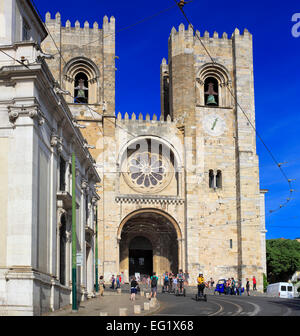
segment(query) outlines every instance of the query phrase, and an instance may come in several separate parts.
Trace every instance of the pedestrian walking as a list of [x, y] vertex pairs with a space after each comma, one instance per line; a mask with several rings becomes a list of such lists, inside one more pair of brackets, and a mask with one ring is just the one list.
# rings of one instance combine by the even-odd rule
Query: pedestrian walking
[[246, 291], [248, 296], [250, 296], [250, 283], [248, 278], [246, 278]]
[[241, 279], [238, 279], [237, 284], [237, 295], [241, 296], [242, 295], [242, 291], [241, 293], [242, 289], [242, 284]]
[[124, 272], [121, 272], [121, 276], [120, 274], [121, 280], [121, 284], [124, 284]]
[[157, 287], [158, 281], [158, 277], [157, 277], [155, 272], [153, 272], [153, 274], [151, 278], [151, 291], [149, 300], [150, 298], [151, 300], [152, 296], [155, 298], [157, 294]]
[[116, 280], [116, 289], [120, 288], [120, 277], [121, 276], [117, 275]]
[[112, 289], [116, 289], [114, 287], [115, 282], [115, 278], [113, 274], [111, 278], [111, 283], [112, 283], [110, 288]]
[[130, 299], [131, 301], [135, 301], [135, 296], [137, 292], [138, 282], [137, 282], [135, 277], [133, 277], [131, 283], [131, 294]]
[[256, 290], [257, 290], [256, 287], [256, 282], [257, 284], [256, 279], [254, 275], [252, 280], [253, 282], [253, 291]]
[[214, 282], [213, 278], [210, 278], [210, 287], [213, 288], [214, 286]]
[[101, 275], [99, 279], [99, 290], [100, 296], [104, 296], [104, 291], [105, 287], [104, 280], [103, 276]]

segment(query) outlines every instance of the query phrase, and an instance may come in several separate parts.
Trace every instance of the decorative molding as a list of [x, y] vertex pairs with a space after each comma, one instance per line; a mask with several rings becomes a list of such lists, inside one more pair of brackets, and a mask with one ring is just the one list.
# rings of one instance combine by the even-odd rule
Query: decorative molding
[[175, 197], [171, 197], [163, 196], [159, 197], [155, 196], [135, 195], [121, 195], [115, 197], [115, 201], [118, 203], [122, 203], [143, 204], [169, 204], [180, 205], [184, 204], [184, 199]]
[[60, 152], [61, 154], [63, 147], [62, 145], [63, 141], [62, 137], [59, 137], [55, 132], [55, 130], [52, 130], [50, 141], [51, 148], [52, 147], [56, 147], [59, 154]]
[[39, 106], [35, 104], [36, 105], [27, 106], [21, 105], [23, 106], [9, 105], [7, 107], [8, 111], [9, 121], [13, 124], [15, 124], [16, 120], [21, 116], [28, 116], [33, 119], [37, 119], [38, 123], [40, 126], [44, 124], [45, 118], [42, 113]]
[[81, 181], [81, 188], [83, 192], [87, 192], [89, 191], [89, 187], [88, 182], [87, 180], [83, 178]]

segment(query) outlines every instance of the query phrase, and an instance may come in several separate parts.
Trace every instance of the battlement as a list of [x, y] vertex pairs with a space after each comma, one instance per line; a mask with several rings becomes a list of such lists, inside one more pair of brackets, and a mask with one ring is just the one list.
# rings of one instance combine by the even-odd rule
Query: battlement
[[230, 38], [229, 38], [227, 33], [225, 31], [220, 37], [218, 32], [215, 31], [212, 35], [207, 31], [204, 32], [202, 36], [198, 29], [194, 32], [190, 24], [186, 30], [184, 24], [180, 24], [177, 31], [175, 27], [172, 28], [171, 33], [169, 39], [173, 43], [184, 42], [187, 44], [189, 43], [193, 45], [200, 43], [198, 37], [205, 42], [210, 40], [210, 42], [214, 41], [218, 42], [222, 42], [226, 41], [230, 43], [233, 39], [238, 37], [246, 39], [252, 39], [252, 36], [247, 29], [244, 29], [243, 33], [241, 34], [238, 28], [235, 29]]
[[173, 123], [169, 114], [167, 117], [167, 118], [166, 122], [162, 117], [161, 119], [161, 115], [157, 116], [158, 115], [154, 114], [153, 113], [152, 120], [149, 114], [146, 115], [145, 120], [142, 113], [138, 114], [135, 114], [134, 111], [131, 115], [131, 118], [129, 118], [129, 114], [126, 112], [123, 118], [121, 112], [119, 112], [117, 116], [117, 119], [119, 122], [132, 123], [136, 122], [141, 123], [150, 123], [148, 122], [155, 123]]
[[50, 25], [57, 25], [68, 30], [75, 29], [73, 30], [80, 31], [95, 31], [104, 30], [102, 31], [114, 33], [115, 31], [115, 19], [112, 15], [109, 20], [106, 14], [103, 18], [102, 30], [100, 27], [99, 26], [98, 22], [94, 22], [92, 27], [90, 27], [89, 21], [85, 21], [82, 28], [80, 23], [77, 19], [76, 21], [73, 27], [72, 27], [70, 19], [66, 21], [65, 26], [62, 25], [61, 20], [61, 16], [59, 12], [56, 13], [55, 18], [52, 19], [51, 16], [50, 12], [47, 12], [45, 16], [45, 22], [47, 26]]

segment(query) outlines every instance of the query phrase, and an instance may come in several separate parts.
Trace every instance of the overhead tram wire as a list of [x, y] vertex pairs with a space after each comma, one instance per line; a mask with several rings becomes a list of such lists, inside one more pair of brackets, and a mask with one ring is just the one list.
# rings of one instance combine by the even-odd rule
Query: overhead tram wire
[[[138, 21], [134, 23], [119, 29], [115, 33], [109, 34], [102, 38], [106, 38], [112, 35], [132, 28], [140, 24], [150, 20], [157, 16], [158, 16], [176, 7], [177, 5], [178, 4], [171, 6], [155, 13]], [[58, 51], [59, 52], [53, 55], [54, 56], [55, 56], [59, 54], [65, 64], [67, 63], [64, 59], [62, 55], [61, 51], [58, 47], [46, 24], [44, 24], [44, 26], [51, 38], [54, 43], [55, 46]], [[68, 50], [69, 51], [70, 51], [81, 48], [94, 43], [100, 40], [101, 38], [100, 36], [98, 39], [82, 45], [81, 46], [77, 46]], [[32, 1], [32, 2], [34, 6], [40, 17], [42, 17], [38, 9], [33, 0]]]
[[[289, 185], [289, 189], [290, 195], [285, 202], [280, 205], [278, 209], [272, 210], [270, 210], [270, 213], [277, 211], [283, 207], [291, 200], [291, 196], [293, 191], [291, 183], [291, 179], [289, 179], [285, 173], [282, 168], [282, 164], [278, 162], [270, 149], [266, 144], [247, 115], [244, 110], [240, 105], [237, 99], [237, 98], [227, 85], [226, 87], [233, 98], [236, 104], [240, 109], [246, 118], [258, 137], [261, 141], [265, 148], [268, 152], [276, 165], [280, 170], [283, 176], [287, 181]], [[176, 4], [189, 25], [190, 25], [194, 33], [197, 38], [213, 64], [215, 66], [217, 65], [215, 61], [202, 41], [195, 30], [194, 27], [191, 22], [188, 18], [183, 9], [183, 7], [186, 3], [188, 3], [183, 0], [181, 0], [178, 2], [175, 0], [173, 0]]]
[[25, 63], [21, 61], [16, 59], [2, 50], [1, 48], [0, 50], [1, 52], [13, 60], [24, 66], [28, 69], [30, 69]]
[[[122, 28], [116, 31], [116, 33], [129, 29], [137, 25], [147, 21], [153, 18], [178, 6], [187, 21], [191, 26], [196, 36], [199, 40], [202, 46], [205, 50], [214, 65], [217, 64], [216, 63], [199, 37], [196, 32], [193, 26], [187, 17], [183, 10], [175, 0], [174, 0], [175, 4], [174, 5], [156, 13], [150, 16], [138, 21], [135, 23]], [[288, 180], [290, 188], [290, 193], [292, 192], [291, 185], [291, 181], [287, 177], [283, 170], [268, 147], [264, 142], [261, 137], [236, 99], [232, 91], [227, 87], [231, 95], [251, 125], [254, 129], [257, 135], [260, 139], [271, 156], [273, 160], [280, 169], [285, 178]], [[66, 64], [66, 62], [62, 55], [61, 51], [57, 45], [52, 35], [46, 25], [44, 24], [45, 28], [50, 36], [58, 52], [56, 55], [59, 54], [64, 63]], [[93, 43], [99, 40], [99, 39], [88, 43], [72, 49], [81, 48], [85, 46]], [[136, 137], [137, 135], [131, 133], [119, 125], [116, 125], [123, 129], [131, 135]], [[93, 109], [88, 105], [86, 105], [90, 111], [92, 111], [100, 115], [99, 113]], [[40, 16], [41, 17], [36, 5], [35, 5], [34, 1], [32, 1], [35, 8]], [[97, 125], [101, 133], [102, 133], [101, 128]], [[180, 1], [180, 3], [186, 3], [188, 2]], [[278, 210], [271, 210], [272, 213]], [[108, 34], [110, 35], [104, 36], [104, 38], [109, 36], [112, 34]], [[214, 211], [212, 212], [217, 212], [217, 209]], [[25, 66], [27, 65], [20, 62]], [[291, 199], [289, 198], [286, 203]], [[252, 218], [247, 220], [253, 220]], [[94, 117], [91, 112], [92, 117]], [[279, 209], [282, 207], [280, 205]], [[244, 219], [244, 221], [248, 219]], [[188, 1], [191, 2], [193, 1]]]
[[[219, 211], [222, 205], [226, 205], [222, 201], [222, 196], [220, 196], [218, 188], [216, 188], [215, 191], [217, 195], [218, 199], [214, 202], [219, 204], [218, 205], [214, 210], [208, 209], [210, 208], [205, 207], [205, 211], [209, 214], [205, 215], [208, 217], [213, 215], [218, 211]], [[277, 210], [273, 210], [272, 212], [267, 215], [258, 215], [254, 218], [245, 219], [242, 219], [242, 222], [249, 221], [257, 220], [258, 218], [265, 217], [265, 218], [271, 215], [273, 215], [271, 214]], [[93, 109], [87, 104], [84, 105], [89, 109], [91, 115], [95, 122], [96, 121], [97, 121], [93, 115], [92, 111], [102, 116], [102, 114]], [[129, 134], [134, 137], [138, 137], [138, 135], [132, 133], [128, 131], [128, 130], [121, 126], [116, 123], [116, 126], [120, 128]], [[203, 178], [206, 183], [208, 184], [209, 183], [208, 176], [206, 179], [205, 173], [203, 177]], [[103, 133], [101, 129], [97, 123], [97, 126], [99, 130], [103, 137]], [[77, 98], [71, 95], [69, 95], [75, 100]], [[114, 122], [109, 119], [107, 120], [112, 123]], [[251, 196], [258, 195], [256, 194], [251, 194]], [[105, 173], [113, 173], [111, 172], [102, 172]], [[121, 171], [119, 172], [113, 172], [116, 173], [120, 173]]]
[[[120, 30], [116, 30], [115, 33], [112, 33], [104, 36], [103, 38], [106, 38], [110, 36], [132, 28], [139, 24], [143, 23], [150, 20], [155, 17], [160, 15], [176, 7], [176, 5], [173, 5], [173, 6], [166, 8], [150, 16], [140, 20], [132, 24], [119, 29]], [[79, 47], [74, 47], [67, 50], [70, 51], [87, 46], [94, 43], [99, 41], [102, 38], [99, 38], [95, 40], [88, 43], [84, 44]], [[58, 54], [60, 53], [55, 53], [54, 56]]]

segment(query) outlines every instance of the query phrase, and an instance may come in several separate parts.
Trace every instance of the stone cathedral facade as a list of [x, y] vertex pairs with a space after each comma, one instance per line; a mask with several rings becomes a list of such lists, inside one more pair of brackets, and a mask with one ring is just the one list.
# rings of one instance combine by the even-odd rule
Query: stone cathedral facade
[[[47, 61], [52, 73], [63, 89], [71, 92], [66, 98], [75, 120], [83, 126], [82, 133], [91, 149], [101, 181], [99, 188], [98, 217], [99, 274], [103, 274], [107, 281], [113, 275], [124, 273], [126, 279], [135, 273], [148, 274], [155, 272], [160, 276], [166, 271], [177, 273], [179, 268], [189, 273], [191, 283], [195, 283], [197, 274], [201, 271], [207, 279], [211, 277], [215, 280], [225, 277], [241, 278], [244, 284], [245, 278], [258, 278], [258, 289], [262, 291], [263, 275], [266, 271], [265, 244], [264, 190], [259, 187], [259, 167], [256, 149], [255, 120], [252, 42], [252, 35], [246, 30], [241, 34], [237, 28], [231, 36], [205, 33], [200, 38], [214, 59], [213, 64], [192, 29], [181, 24], [178, 29], [172, 28], [168, 41], [169, 47], [168, 61], [163, 57], [160, 69], [161, 95], [161, 111], [150, 111], [147, 116], [115, 112], [115, 18], [104, 17], [102, 28], [95, 22], [92, 27], [85, 21], [83, 28], [78, 21], [73, 27], [69, 20], [63, 26], [59, 12], [53, 19], [47, 12], [45, 23], [51, 34], [42, 44], [43, 51], [55, 55], [55, 59]], [[56, 46], [62, 51], [60, 58]]]

